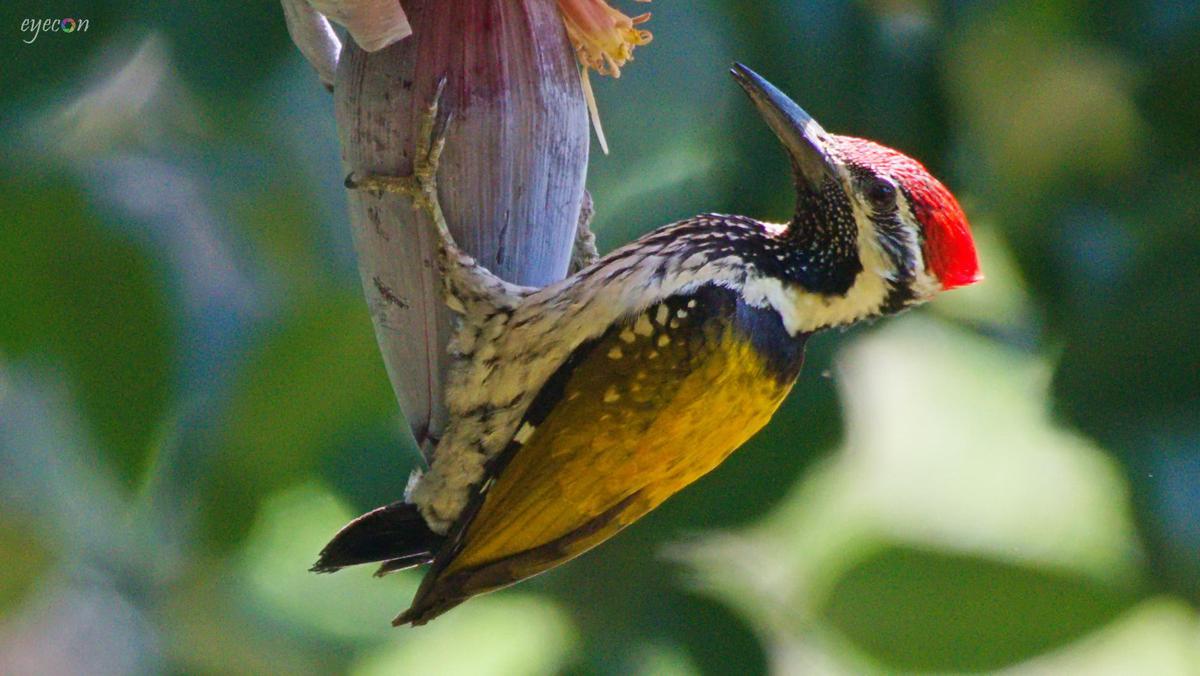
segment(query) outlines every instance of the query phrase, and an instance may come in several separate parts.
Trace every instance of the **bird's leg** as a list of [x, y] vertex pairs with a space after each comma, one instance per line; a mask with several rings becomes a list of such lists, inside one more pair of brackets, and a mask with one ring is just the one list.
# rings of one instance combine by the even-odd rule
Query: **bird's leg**
[[[416, 139], [412, 173], [407, 176], [368, 174], [360, 176], [352, 172], [344, 181], [348, 189], [405, 195], [413, 201], [413, 206], [425, 212], [437, 229], [439, 236], [439, 262], [444, 272], [469, 272], [455, 270], [447, 263], [456, 262], [458, 267], [476, 268], [487, 276], [492, 276], [458, 248], [450, 232], [438, 197], [437, 174], [441, 155], [445, 145], [445, 134], [452, 115], [439, 115], [440, 101], [445, 84], [444, 77], [438, 83], [430, 103], [424, 112]], [[569, 273], [573, 274], [597, 261], [599, 257], [594, 236], [589, 227], [594, 211], [591, 195], [585, 190], [569, 265]], [[495, 280], [477, 280], [487, 287], [496, 287], [495, 282], [500, 282], [506, 295], [524, 296], [528, 290]], [[446, 282], [453, 285], [452, 275], [444, 275]], [[447, 289], [448, 296], [458, 295], [451, 289]]]
[[497, 277], [458, 247], [449, 229], [439, 200], [437, 175], [441, 156], [445, 145], [446, 130], [451, 118], [451, 114], [439, 114], [440, 100], [445, 84], [444, 78], [438, 82], [434, 95], [422, 116], [416, 138], [412, 173], [407, 176], [368, 174], [360, 176], [352, 172], [345, 180], [346, 188], [373, 192], [400, 194], [411, 198], [414, 207], [424, 212], [436, 228], [438, 235], [438, 266], [441, 274], [444, 299], [450, 309], [464, 315], [475, 314], [490, 315], [494, 309], [515, 307], [530, 290], [507, 283]]
[[440, 159], [445, 143], [445, 132], [450, 120], [450, 115], [439, 115], [440, 100], [445, 84], [445, 77], [438, 82], [430, 103], [422, 115], [420, 127], [416, 136], [412, 173], [407, 176], [368, 174], [360, 176], [352, 172], [345, 180], [346, 188], [371, 192], [401, 194], [407, 196], [413, 201], [413, 206], [424, 211], [436, 227], [443, 242], [453, 245], [454, 241], [450, 233], [438, 198], [437, 175]]

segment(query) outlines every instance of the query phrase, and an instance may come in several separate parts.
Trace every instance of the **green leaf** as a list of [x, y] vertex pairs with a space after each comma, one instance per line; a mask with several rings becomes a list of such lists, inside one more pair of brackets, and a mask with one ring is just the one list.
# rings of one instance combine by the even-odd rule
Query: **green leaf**
[[1047, 674], [1153, 674], [1157, 676], [1195, 676], [1200, 660], [1200, 620], [1193, 609], [1178, 599], [1159, 597], [1142, 603], [1098, 631], [1060, 650], [1024, 663], [1004, 672], [1004, 676], [1043, 676]]
[[0, 614], [19, 603], [36, 583], [47, 567], [52, 564], [52, 554], [43, 545], [40, 539], [34, 535], [36, 526], [27, 521], [16, 519], [13, 514], [0, 511], [0, 551], [5, 552], [4, 575], [0, 576]]
[[1071, 641], [1112, 619], [1133, 602], [1130, 594], [1082, 577], [1074, 571], [1059, 571], [998, 561], [984, 557], [904, 547], [888, 547], [843, 571], [820, 612], [823, 619], [847, 637], [864, 653], [895, 670], [977, 671], [997, 668]]
[[[224, 428], [224, 441], [214, 468], [213, 485], [205, 507], [205, 530], [208, 541], [229, 544], [243, 537], [263, 497], [316, 471], [319, 459], [361, 428], [375, 428], [397, 414], [395, 401], [383, 368], [364, 303], [355, 295], [313, 295], [295, 304], [276, 332], [271, 333], [247, 358], [230, 401]], [[396, 486], [403, 487], [405, 476], [398, 476]]]
[[441, 676], [518, 676], [561, 673], [577, 639], [575, 632], [564, 612], [546, 600], [519, 594], [508, 593], [474, 599], [417, 631], [410, 630], [392, 645], [366, 657], [350, 671], [356, 676], [382, 676], [396, 674], [437, 674]]
[[68, 179], [51, 175], [36, 181], [3, 177], [7, 189], [0, 196], [0, 208], [7, 224], [0, 228], [0, 324], [0, 348], [10, 358], [41, 358], [65, 369], [97, 443], [127, 485], [134, 485], [142, 475], [153, 437], [170, 401], [172, 375], [171, 350], [175, 342], [162, 281], [143, 248], [108, 227]]

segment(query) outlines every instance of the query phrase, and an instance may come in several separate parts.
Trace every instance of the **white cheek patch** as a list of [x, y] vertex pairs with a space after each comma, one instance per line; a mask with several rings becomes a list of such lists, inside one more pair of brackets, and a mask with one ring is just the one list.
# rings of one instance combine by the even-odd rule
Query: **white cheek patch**
[[941, 283], [937, 278], [927, 272], [923, 246], [918, 235], [922, 229], [921, 223], [915, 221], [912, 215], [914, 211], [904, 191], [898, 189], [897, 194], [898, 204], [902, 220], [909, 225], [908, 231], [912, 234], [905, 244], [915, 262], [915, 277], [911, 288], [916, 297], [922, 300], [927, 300], [941, 290]]
[[[892, 285], [904, 276], [904, 271], [898, 269], [880, 242], [877, 229], [865, 205], [857, 204], [853, 210], [858, 230], [858, 255], [862, 269], [844, 296], [827, 296], [809, 292], [797, 286], [786, 286], [771, 278], [748, 279], [743, 293], [748, 303], [771, 306], [779, 312], [789, 333], [809, 332], [828, 327], [848, 325], [878, 313], [892, 291]], [[910, 207], [902, 191], [897, 190], [898, 207], [907, 237], [903, 243], [915, 264], [914, 279], [910, 284], [916, 302], [926, 301], [941, 288], [939, 282], [925, 270], [924, 255], [918, 235], [920, 226], [912, 220]]]

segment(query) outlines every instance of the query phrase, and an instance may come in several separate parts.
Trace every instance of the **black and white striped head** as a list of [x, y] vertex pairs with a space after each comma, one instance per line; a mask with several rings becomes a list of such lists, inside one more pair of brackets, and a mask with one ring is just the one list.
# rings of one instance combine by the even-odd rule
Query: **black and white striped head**
[[787, 260], [781, 292], [798, 305], [797, 314], [804, 317], [805, 330], [848, 324], [867, 317], [891, 313], [930, 299], [936, 292], [970, 284], [982, 279], [968, 221], [954, 196], [917, 161], [897, 151], [868, 140], [830, 134], [782, 92], [748, 68], [737, 63], [731, 71], [786, 148], [792, 162], [797, 193], [796, 213], [778, 239], [786, 245]]

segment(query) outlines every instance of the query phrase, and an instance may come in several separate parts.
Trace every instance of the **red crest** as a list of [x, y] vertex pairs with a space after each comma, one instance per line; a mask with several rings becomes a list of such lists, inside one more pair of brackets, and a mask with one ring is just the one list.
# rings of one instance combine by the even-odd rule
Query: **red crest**
[[908, 197], [918, 220], [923, 227], [925, 260], [929, 271], [937, 277], [944, 290], [969, 285], [982, 280], [977, 254], [966, 216], [953, 194], [920, 163], [904, 154], [868, 140], [849, 137], [831, 136], [832, 144], [845, 161], [863, 166], [896, 180]]

